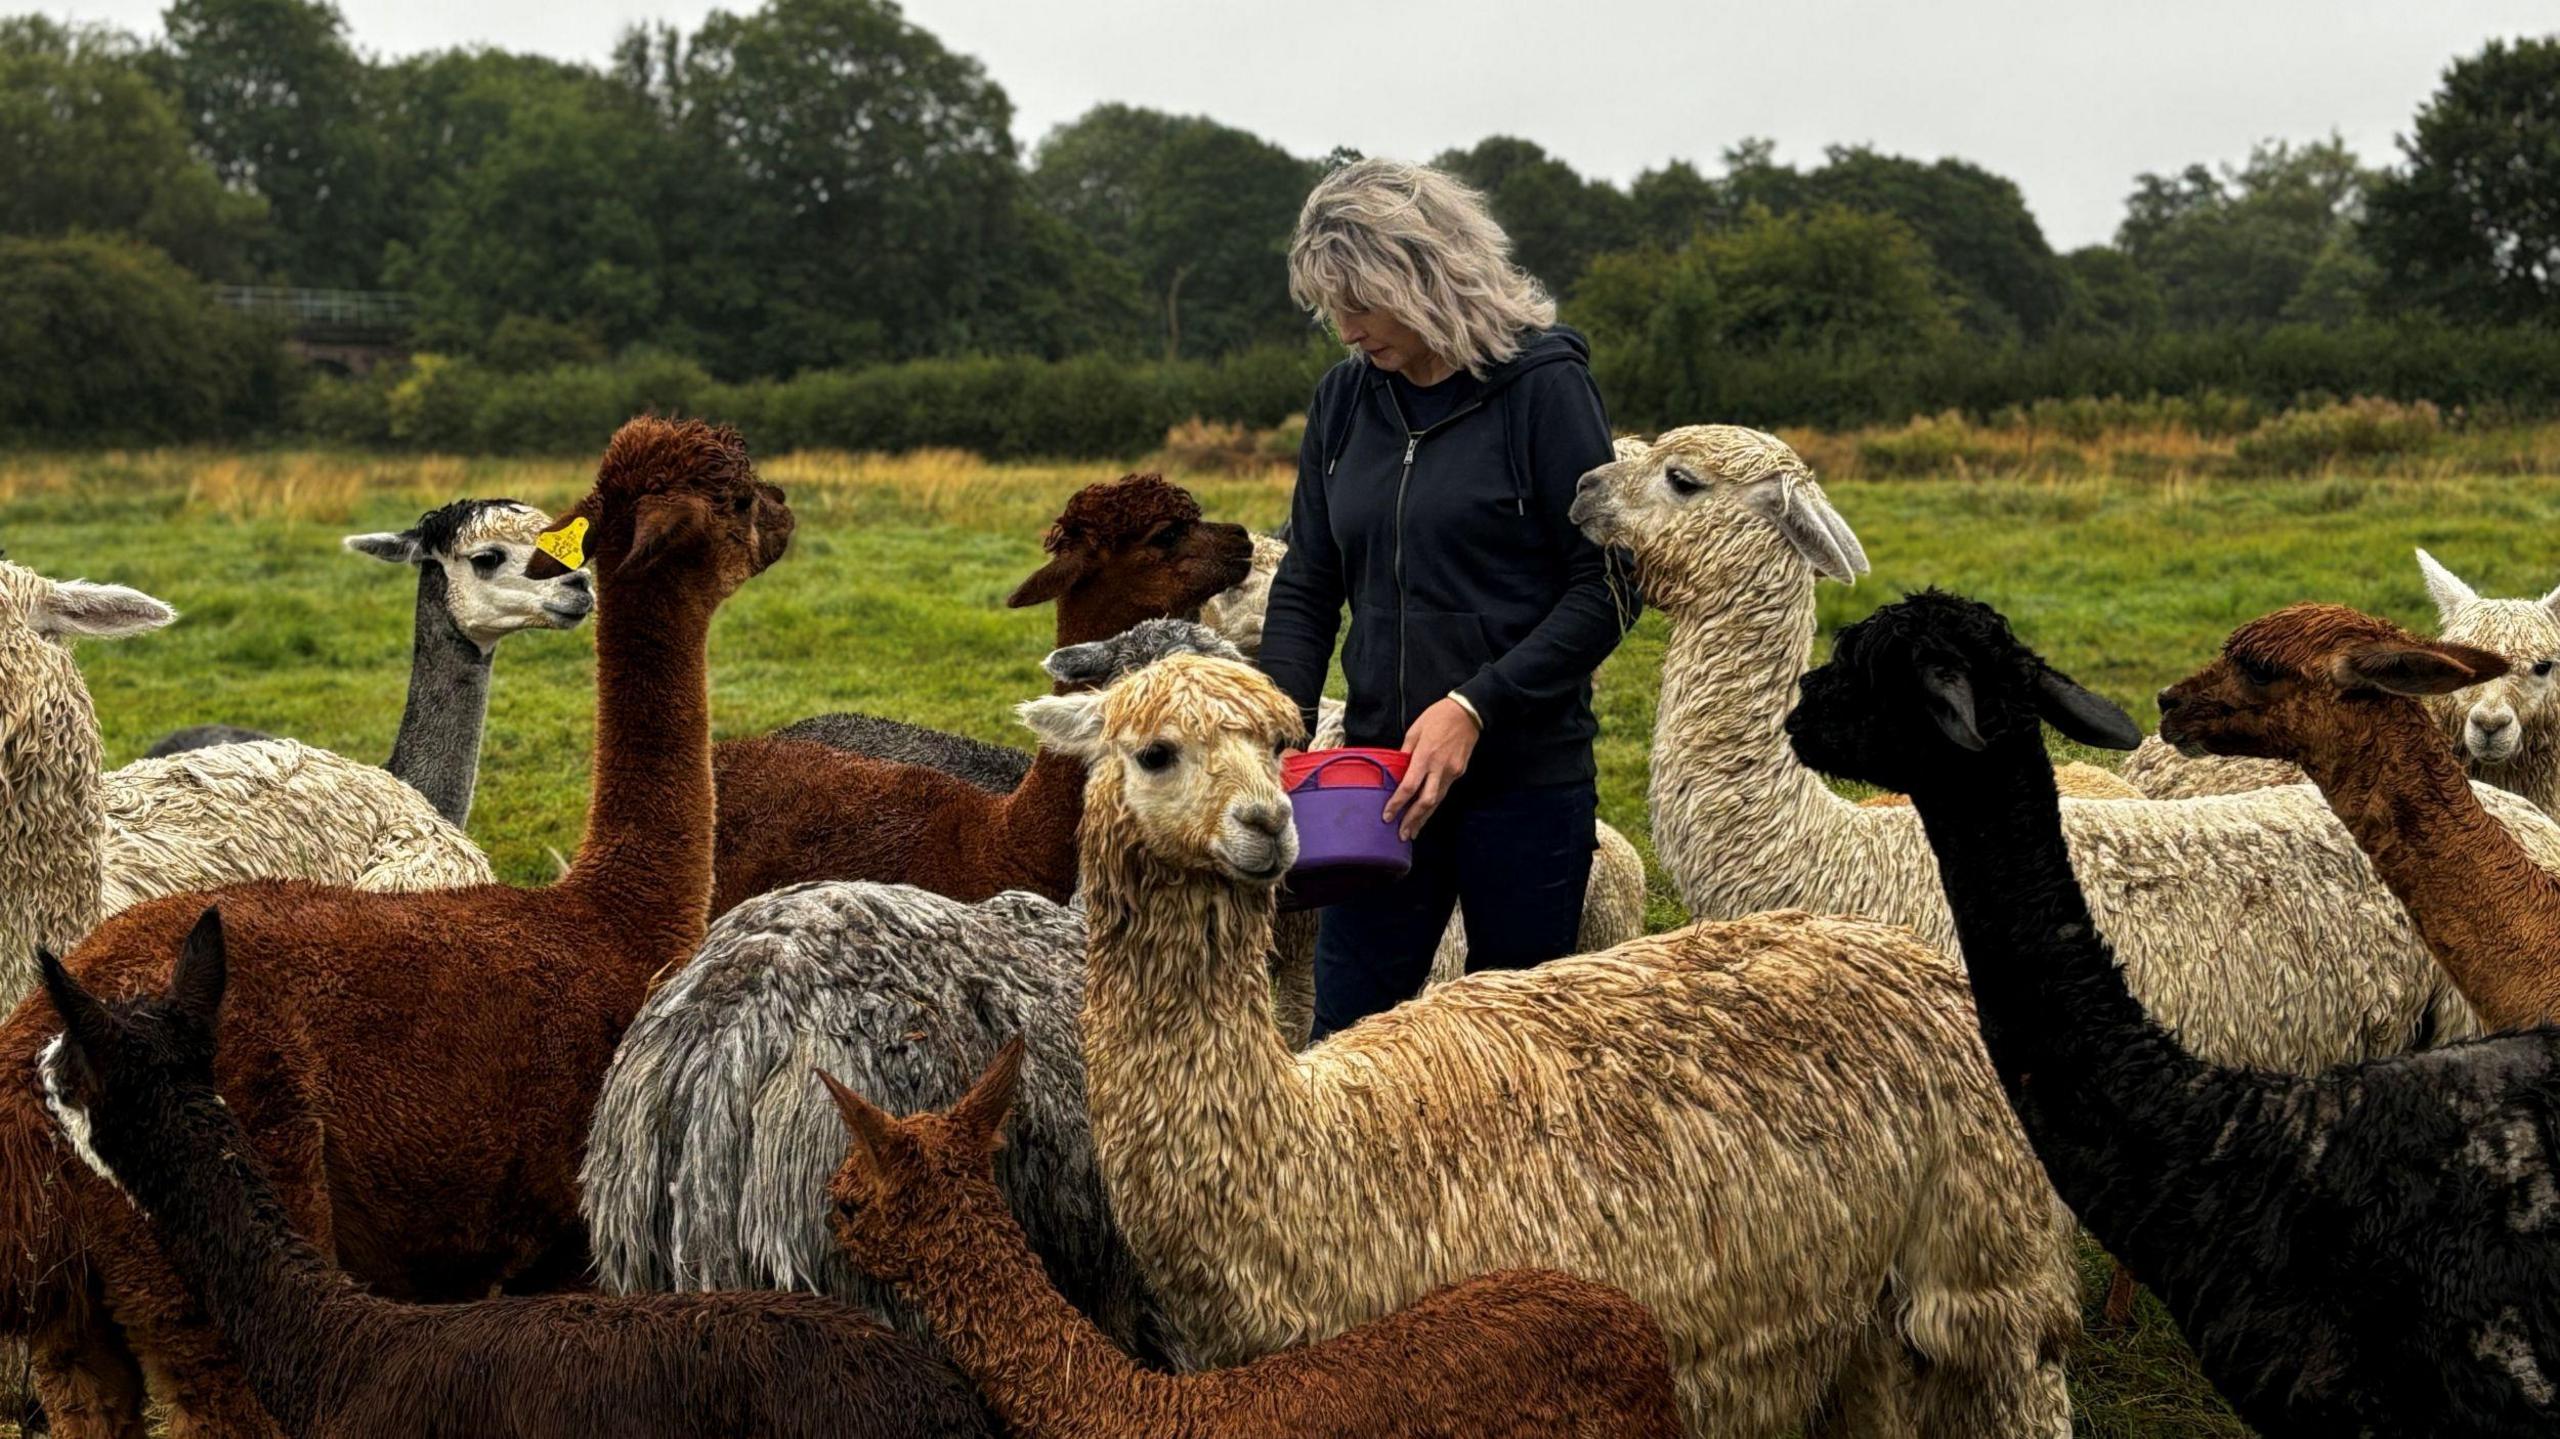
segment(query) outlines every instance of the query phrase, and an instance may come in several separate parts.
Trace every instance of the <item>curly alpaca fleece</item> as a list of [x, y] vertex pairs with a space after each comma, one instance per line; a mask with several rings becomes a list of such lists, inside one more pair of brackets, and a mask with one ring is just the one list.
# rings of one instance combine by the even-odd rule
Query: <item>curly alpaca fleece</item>
[[[2438, 639], [2488, 650], [2508, 660], [2509, 673], [2500, 678], [2426, 701], [2438, 728], [2457, 746], [2472, 779], [2523, 796], [2545, 812], [2560, 817], [2560, 588], [2537, 599], [2484, 599], [2424, 549], [2418, 549], [2417, 563], [2439, 616]], [[2124, 775], [2153, 799], [2233, 793], [2307, 781], [2300, 767], [2281, 759], [2182, 753], [2155, 736], [2144, 741], [2124, 766]]]
[[[1617, 462], [1588, 477], [1575, 514], [1593, 538], [1634, 549], [1651, 602], [1670, 616], [1650, 791], [1657, 852], [1697, 916], [1739, 915], [1779, 906], [1850, 912], [1905, 925], [1952, 954], [1957, 940], [1919, 817], [1907, 808], [1862, 808], [1840, 798], [1790, 753], [1780, 726], [1813, 647], [1815, 564], [1845, 579], [1837, 545], [1847, 532], [1794, 452], [1773, 437], [1733, 426], [1706, 426], [1669, 432], [1639, 460]], [[2348, 833], [2308, 785], [2182, 802], [2065, 802], [2062, 818], [2091, 907], [2112, 936], [2134, 992], [2200, 1055], [2216, 1062], [2305, 1071], [2477, 1032], [2477, 1019]], [[2482, 803], [2515, 830], [2543, 869], [2560, 873], [2560, 855], [2534, 807], [2514, 795], [2483, 789]]]
[[1986, 605], [1930, 593], [1882, 610], [1841, 635], [1832, 663], [1810, 676], [1790, 728], [1808, 763], [1913, 794], [1959, 927], [1989, 1055], [2054, 1185], [2094, 1235], [2160, 1295], [2213, 1381], [2255, 1431], [2271, 1439], [2374, 1435], [2480, 1439], [2549, 1435], [2560, 1422], [2560, 1187], [2551, 1138], [2560, 1122], [2560, 1034], [2544, 1029], [2296, 1076], [2204, 1064], [2142, 1010], [2082, 895], [2045, 756], [2040, 718], [2086, 741], [2109, 729], [2128, 745], [2139, 730], [2016, 642]]
[[[2076, 1319], [2060, 1215], [1984, 1065], [1955, 968], [1900, 930], [1794, 912], [1693, 928], [1529, 970], [1469, 975], [1295, 1055], [1272, 1032], [1263, 973], [1275, 879], [1292, 851], [1272, 751], [1297, 725], [1295, 710], [1263, 676], [1218, 660], [1176, 658], [1100, 694], [1046, 699], [1025, 707], [1046, 742], [1081, 744], [1091, 773], [1082, 856], [1090, 935], [1083, 1033], [1095, 1141], [1113, 1210], [1162, 1301], [1206, 1362], [1226, 1364], [1355, 1328], [1453, 1280], [1507, 1266], [1544, 1265], [1617, 1285], [1654, 1310], [1667, 1331], [1691, 1433], [1773, 1436], [1829, 1403], [1847, 1422], [1932, 1435], [2059, 1434], [2068, 1424], [2060, 1361]], [[1141, 769], [1136, 756], [1169, 742], [1180, 759], [1160, 772]]]

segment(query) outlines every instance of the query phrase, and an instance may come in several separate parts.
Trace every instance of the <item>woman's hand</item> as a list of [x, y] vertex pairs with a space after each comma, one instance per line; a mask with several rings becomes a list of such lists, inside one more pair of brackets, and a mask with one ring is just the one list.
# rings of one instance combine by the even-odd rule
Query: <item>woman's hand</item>
[[1399, 823], [1399, 834], [1409, 842], [1417, 835], [1444, 800], [1450, 787], [1465, 773], [1479, 734], [1476, 720], [1456, 700], [1444, 697], [1426, 708], [1409, 729], [1400, 748], [1412, 756], [1405, 777], [1383, 809], [1384, 819]]

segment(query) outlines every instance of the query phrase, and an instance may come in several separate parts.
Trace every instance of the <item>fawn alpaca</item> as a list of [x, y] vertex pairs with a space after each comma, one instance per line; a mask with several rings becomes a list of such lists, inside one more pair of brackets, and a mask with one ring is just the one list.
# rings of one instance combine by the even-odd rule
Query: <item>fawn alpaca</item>
[[[222, 1018], [222, 1088], [269, 1167], [294, 1226], [376, 1291], [397, 1298], [459, 1299], [584, 1268], [574, 1167], [603, 1070], [655, 972], [683, 961], [703, 938], [711, 876], [712, 815], [706, 641], [719, 604], [783, 553], [794, 523], [779, 491], [758, 482], [737, 435], [703, 425], [640, 419], [623, 426], [606, 450], [593, 490], [561, 519], [565, 550], [582, 534], [599, 587], [597, 736], [587, 832], [572, 870], [547, 890], [484, 886], [391, 896], [285, 881], [216, 890], [228, 927], [231, 990]], [[0, 1087], [0, 1321], [30, 1328], [38, 1389], [59, 1434], [139, 1439], [143, 1375], [175, 1405], [180, 1433], [263, 1434], [268, 1422], [126, 1204], [68, 1155], [28, 1084]], [[91, 991], [115, 997], [158, 989], [206, 898], [154, 900], [108, 920], [67, 960]], [[49, 1006], [24, 1004], [0, 1028], [0, 1074], [25, 1075], [59, 1026]], [[567, 569], [545, 553], [527, 571]]]
[[249, 1137], [215, 1088], [216, 1021], [227, 976], [220, 910], [207, 909], [186, 939], [167, 992], [111, 1006], [90, 995], [47, 953], [41, 960], [45, 990], [66, 1028], [44, 1051], [38, 1075], [48, 1108], [85, 1163], [130, 1196], [191, 1295], [226, 1336], [260, 1402], [292, 1439], [325, 1435], [551, 1439], [555, 1436], [744, 1434], [877, 1439], [950, 1439], [989, 1431], [948, 1364], [855, 1311], [816, 1297], [761, 1293], [614, 1298], [566, 1295], [419, 1306], [374, 1297], [351, 1282], [295, 1231]]
[[2560, 1122], [2560, 1031], [2537, 1030], [2299, 1076], [2203, 1063], [2143, 1011], [2094, 921], [2072, 866], [2041, 724], [2087, 743], [2130, 749], [2141, 733], [2123, 714], [2044, 664], [1989, 607], [1933, 591], [1885, 608], [1839, 635], [1830, 663], [1808, 675], [1787, 731], [1806, 765], [1910, 793], [1924, 825], [1966, 955], [1982, 1036], [2010, 1101], [2064, 1202], [2162, 1297], [2217, 1387], [2266, 1439], [2428, 1435], [2448, 1439], [2551, 1434], [2560, 1422], [2560, 1184], [2549, 1137]]
[[[2159, 693], [2162, 738], [2182, 751], [2293, 761], [2313, 781], [2415, 922], [2427, 945], [2491, 1029], [2516, 1029], [2560, 1019], [2560, 881], [2536, 865], [2514, 830], [2492, 818], [2424, 699], [2482, 685], [2509, 671], [2505, 657], [2475, 646], [2420, 639], [2390, 622], [2335, 605], [2302, 604], [2272, 613], [2237, 629], [2213, 663]], [[2546, 818], [2534, 825], [2560, 841], [2560, 825]]]
[[1550, 1270], [1509, 1270], [1434, 1290], [1398, 1312], [1331, 1339], [1222, 1371], [1170, 1377], [1138, 1368], [1056, 1293], [995, 1183], [991, 1164], [1010, 1106], [1024, 1048], [1016, 1038], [949, 1112], [897, 1120], [822, 1071], [851, 1138], [829, 1190], [837, 1238], [860, 1268], [898, 1287], [977, 1384], [1015, 1439], [1290, 1439], [1302, 1435], [1387, 1439], [1677, 1439], [1680, 1426], [1663, 1334], [1650, 1312], [1617, 1290]]

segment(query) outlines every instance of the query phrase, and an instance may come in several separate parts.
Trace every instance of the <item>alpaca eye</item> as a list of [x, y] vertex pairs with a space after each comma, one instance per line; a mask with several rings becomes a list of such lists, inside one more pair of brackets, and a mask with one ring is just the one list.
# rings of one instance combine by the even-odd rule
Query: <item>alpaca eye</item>
[[470, 561], [476, 574], [485, 578], [496, 574], [505, 557], [503, 551], [489, 550], [477, 553], [471, 556]]
[[1159, 741], [1149, 745], [1138, 752], [1135, 758], [1140, 768], [1150, 773], [1161, 773], [1172, 766], [1177, 756], [1177, 748], [1171, 742]]
[[1149, 537], [1148, 543], [1163, 548], [1173, 548], [1186, 535], [1190, 527], [1190, 523], [1186, 521], [1168, 523]]
[[2538, 677], [2548, 676], [2554, 667], [2554, 660], [2546, 659], [2536, 662], [2532, 667], [2532, 674]]
[[2253, 659], [2242, 658], [2235, 661], [2237, 669], [2249, 683], [2263, 688], [2272, 686], [2283, 678], [2283, 672], [2276, 667]]
[[1697, 493], [1705, 487], [1694, 475], [1682, 468], [1674, 466], [1667, 469], [1664, 477], [1667, 484], [1675, 494], [1686, 497]]
[[730, 504], [730, 508], [733, 514], [744, 515], [750, 511], [754, 504], [754, 497], [751, 493], [742, 492], [734, 496]]

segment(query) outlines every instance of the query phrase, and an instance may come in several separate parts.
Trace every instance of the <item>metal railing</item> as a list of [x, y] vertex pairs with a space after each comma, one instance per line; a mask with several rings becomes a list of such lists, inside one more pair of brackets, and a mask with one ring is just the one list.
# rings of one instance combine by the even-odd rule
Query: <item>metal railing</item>
[[407, 331], [414, 317], [414, 302], [408, 293], [270, 286], [217, 285], [210, 288], [215, 302], [235, 310], [282, 317], [296, 329], [393, 333]]

